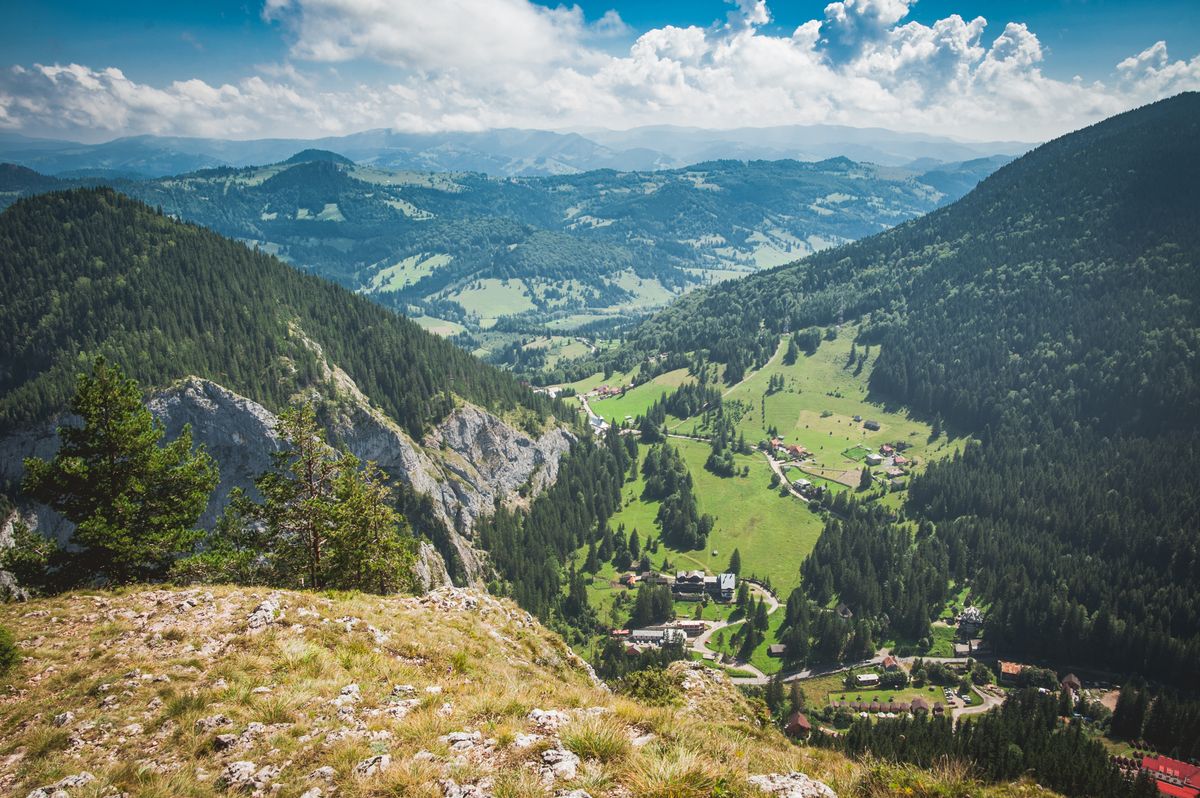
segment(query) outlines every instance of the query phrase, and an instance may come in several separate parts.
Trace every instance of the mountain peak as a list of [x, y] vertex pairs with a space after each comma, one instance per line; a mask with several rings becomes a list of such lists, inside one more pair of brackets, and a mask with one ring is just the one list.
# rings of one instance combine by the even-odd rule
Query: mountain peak
[[354, 163], [351, 159], [332, 151], [314, 148], [309, 148], [296, 153], [281, 163], [287, 164], [297, 164], [318, 161], [329, 162], [346, 165], [353, 165]]

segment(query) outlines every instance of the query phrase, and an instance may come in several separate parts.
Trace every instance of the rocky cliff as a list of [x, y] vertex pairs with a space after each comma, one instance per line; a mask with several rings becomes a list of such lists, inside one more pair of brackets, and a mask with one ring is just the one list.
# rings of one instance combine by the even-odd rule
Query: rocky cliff
[[[569, 431], [556, 426], [534, 438], [479, 407], [463, 403], [418, 443], [369, 403], [344, 374], [332, 374], [334, 390], [319, 399], [332, 438], [362, 459], [375, 461], [394, 478], [431, 498], [434, 512], [447, 531], [446, 536], [470, 583], [485, 581], [488, 568], [473, 539], [474, 521], [501, 503], [517, 501], [522, 486], [532, 496], [555, 480], [560, 458], [575, 440]], [[219, 464], [221, 481], [200, 523], [210, 526], [227, 504], [229, 492], [236, 487], [253, 492], [254, 478], [271, 467], [271, 455], [282, 445], [275, 431], [276, 417], [263, 406], [207, 380], [192, 377], [155, 394], [147, 404], [172, 439], [190, 424], [196, 444], [202, 444]], [[51, 457], [59, 445], [52, 423], [36, 429], [23, 431], [0, 440], [0, 482], [18, 483], [24, 457]], [[70, 535], [71, 525], [46, 507], [28, 506], [20, 508], [24, 519], [43, 533], [64, 542]], [[444, 560], [429, 543], [422, 544], [419, 573], [427, 589], [450, 581]], [[8, 518], [2, 527], [10, 527], [14, 517]], [[0, 527], [0, 546], [6, 532]]]

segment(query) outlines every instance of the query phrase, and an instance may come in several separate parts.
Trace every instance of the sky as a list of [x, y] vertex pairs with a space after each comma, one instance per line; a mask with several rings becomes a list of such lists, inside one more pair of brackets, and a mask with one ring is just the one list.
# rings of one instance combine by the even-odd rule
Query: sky
[[715, 128], [823, 123], [886, 128], [974, 140], [1043, 141], [1127, 109], [1200, 86], [1200, 0], [1007, 0], [792, 0], [579, 0], [574, 4], [527, 0], [209, 0], [19, 3], [3, 0], [5, 24], [0, 32], [0, 133], [94, 142], [141, 134], [228, 138], [319, 137], [387, 127], [408, 131], [472, 130], [511, 127], [563, 130], [668, 124]]

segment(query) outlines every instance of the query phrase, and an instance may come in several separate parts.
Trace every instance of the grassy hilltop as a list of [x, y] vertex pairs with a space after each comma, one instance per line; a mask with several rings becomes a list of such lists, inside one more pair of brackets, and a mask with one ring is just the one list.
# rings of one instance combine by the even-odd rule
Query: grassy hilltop
[[199, 796], [235, 794], [374, 796], [550, 796], [581, 790], [592, 796], [763, 796], [751, 776], [801, 771], [830, 785], [840, 795], [1046, 795], [1031, 784], [979, 788], [953, 767], [934, 774], [856, 764], [836, 753], [794, 745], [763, 721], [761, 710], [713, 672], [676, 664], [665, 705], [654, 706], [607, 691], [561, 641], [509, 602], [450, 588], [418, 599], [211, 588], [81, 592], [0, 608], [0, 620], [16, 637], [24, 659], [0, 681], [0, 793], [22, 796], [60, 783], [70, 796]]

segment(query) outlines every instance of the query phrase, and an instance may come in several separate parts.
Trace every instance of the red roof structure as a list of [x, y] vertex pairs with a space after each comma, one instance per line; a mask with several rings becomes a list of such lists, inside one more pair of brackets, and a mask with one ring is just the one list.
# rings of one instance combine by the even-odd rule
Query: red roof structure
[[809, 733], [812, 727], [805, 714], [801, 712], [797, 711], [790, 716], [785, 727], [785, 733], [791, 736], [798, 736]]
[[1141, 762], [1141, 767], [1156, 781], [1160, 793], [1180, 798], [1197, 798], [1200, 794], [1200, 766], [1194, 765], [1178, 760], [1161, 756], [1155, 757], [1145, 756]]

